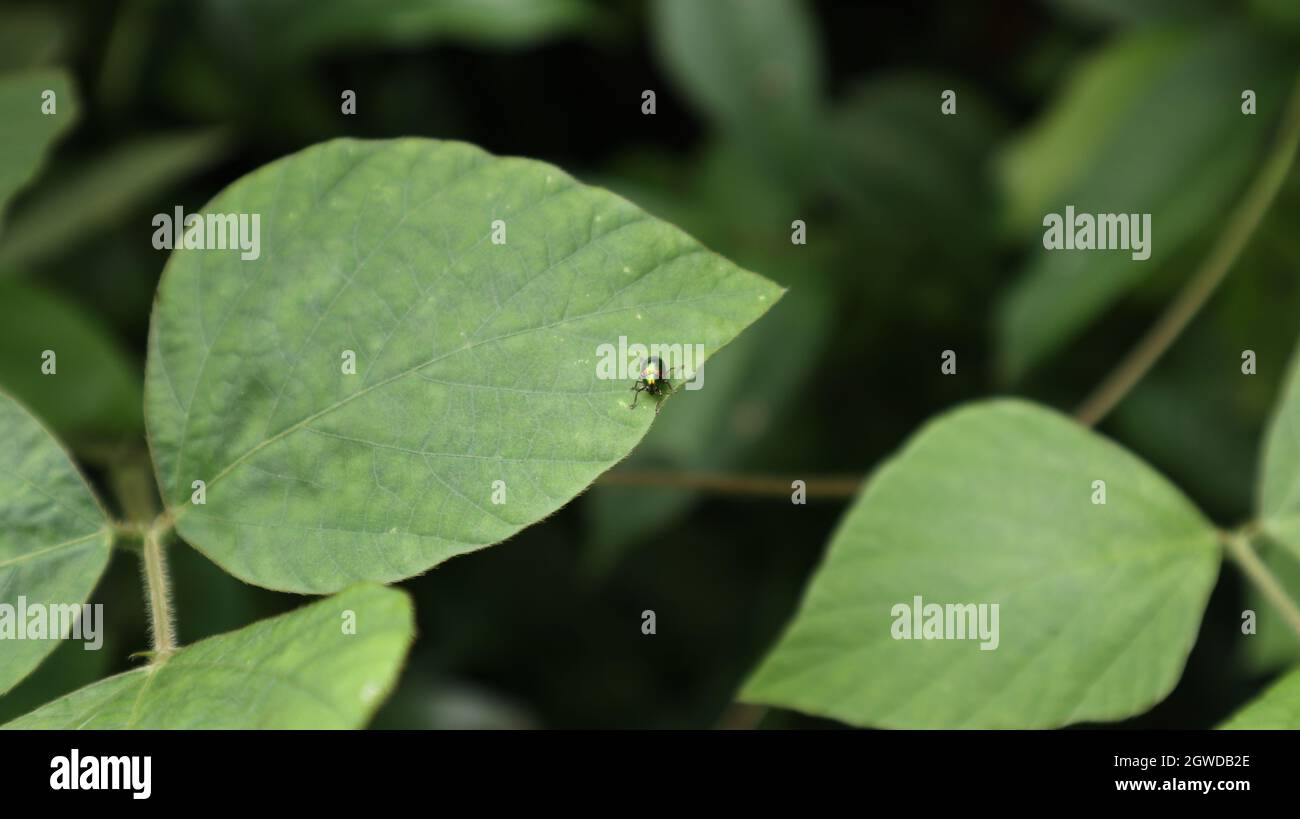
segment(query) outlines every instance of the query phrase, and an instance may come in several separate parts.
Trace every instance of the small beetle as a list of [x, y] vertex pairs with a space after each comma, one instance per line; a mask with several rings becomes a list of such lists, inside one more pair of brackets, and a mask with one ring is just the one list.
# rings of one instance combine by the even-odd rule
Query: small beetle
[[[634, 409], [641, 392], [645, 392], [656, 397], [671, 395], [674, 390], [668, 378], [672, 370], [664, 371], [662, 359], [655, 357], [649, 357], [639, 368], [637, 381], [631, 388], [634, 393], [634, 400], [628, 409]], [[662, 400], [656, 406], [656, 415], [662, 407]]]

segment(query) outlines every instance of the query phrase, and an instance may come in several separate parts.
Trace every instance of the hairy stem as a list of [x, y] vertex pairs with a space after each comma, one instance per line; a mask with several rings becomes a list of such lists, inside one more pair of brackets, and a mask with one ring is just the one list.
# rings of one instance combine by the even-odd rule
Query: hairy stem
[[176, 648], [173, 615], [171, 609], [171, 593], [165, 553], [166, 526], [155, 525], [145, 532], [143, 547], [143, 561], [147, 601], [149, 605], [152, 638], [153, 662], [158, 663], [164, 661]]
[[1251, 546], [1249, 535], [1243, 532], [1222, 534], [1221, 538], [1229, 554], [1246, 575], [1284, 618], [1300, 640], [1300, 611], [1275, 576]]
[[168, 514], [159, 515], [152, 470], [147, 452], [115, 453], [109, 462], [110, 482], [127, 521], [114, 525], [114, 544], [139, 538], [145, 595], [151, 627], [153, 663], [163, 662], [176, 648], [174, 616], [171, 609], [171, 592], [165, 550], [173, 522]]
[[1088, 426], [1094, 425], [1107, 415], [1168, 349], [1221, 283], [1257, 228], [1289, 173], [1300, 138], [1300, 80], [1297, 80], [1273, 146], [1260, 169], [1230, 217], [1227, 225], [1208, 255], [1178, 295], [1147, 333], [1076, 411], [1076, 419]]

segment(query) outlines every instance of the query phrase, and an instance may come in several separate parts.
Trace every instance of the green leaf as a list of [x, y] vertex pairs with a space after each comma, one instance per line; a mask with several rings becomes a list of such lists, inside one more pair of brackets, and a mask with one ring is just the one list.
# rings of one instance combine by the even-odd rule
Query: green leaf
[[[961, 408], [930, 423], [872, 478], [838, 530], [792, 625], [741, 692], [744, 700], [783, 706], [860, 725], [887, 727], [1049, 727], [1084, 721], [1120, 719], [1146, 710], [1173, 689], [1190, 651], [1221, 560], [1213, 528], [1175, 488], [1130, 453], [1055, 412], [1022, 401], [998, 400]], [[912, 605], [918, 594], [926, 605], [998, 604], [997, 647], [982, 651], [979, 639], [894, 639], [895, 605]], [[1107, 504], [1093, 504], [1094, 480], [1106, 480]]]
[[[154, 199], [178, 181], [213, 163], [225, 150], [226, 138], [214, 130], [151, 135], [113, 148], [110, 152], [83, 162], [56, 179], [15, 214], [7, 240], [0, 244], [0, 275], [62, 251], [123, 219], [129, 213]], [[156, 203], [158, 211], [170, 213], [176, 202]], [[147, 241], [147, 225], [141, 232], [142, 241]]]
[[1289, 0], [1248, 0], [1247, 5], [1252, 16], [1260, 26], [1265, 27], [1274, 35], [1283, 34], [1293, 37], [1300, 33], [1300, 7]]
[[1259, 488], [1258, 514], [1261, 528], [1300, 558], [1300, 347], [1296, 349], [1281, 397], [1273, 414], [1264, 440]]
[[[831, 295], [824, 279], [828, 263], [822, 252], [830, 242], [796, 247], [789, 242], [790, 215], [800, 210], [789, 189], [764, 174], [752, 157], [723, 142], [712, 145], [684, 175], [680, 158], [645, 154], [628, 157], [610, 176], [610, 187], [651, 211], [682, 226], [742, 265], [752, 262], [793, 287], [759, 323], [709, 361], [703, 389], [692, 392], [690, 401], [673, 402], [669, 422], [653, 428], [621, 467], [699, 473], [771, 469], [769, 442], [788, 443], [788, 431], [780, 418], [792, 404], [806, 400], [801, 387], [814, 375], [808, 363], [816, 360], [830, 336]], [[587, 568], [597, 575], [611, 568], [630, 547], [652, 540], [688, 513], [698, 492], [674, 487], [596, 484], [584, 497]]]
[[1222, 5], [1216, 0], [1052, 0], [1051, 4], [1072, 16], [1091, 22], [1114, 24], [1149, 24], [1198, 16], [1211, 16]]
[[[164, 661], [108, 678], [72, 693], [4, 726], [15, 729], [305, 729], [346, 729], [363, 727], [395, 684], [413, 636], [413, 610], [405, 592], [364, 584], [286, 614], [182, 648]], [[347, 624], [354, 618], [355, 633], [347, 633]]]
[[47, 64], [58, 58], [68, 40], [67, 26], [61, 12], [47, 7], [29, 6], [0, 9], [0, 71], [28, 68]]
[[[986, 180], [985, 161], [1001, 129], [1000, 116], [969, 83], [954, 77], [909, 72], [880, 76], [852, 87], [835, 109], [817, 146], [823, 187], [845, 206], [838, 209], [852, 227], [850, 233], [872, 260], [873, 276], [861, 278], [883, 283], [891, 310], [900, 310], [899, 291], [911, 291], [913, 298], [926, 298], [939, 288], [916, 282], [914, 287], [900, 288], [899, 279], [929, 275], [925, 271], [961, 268], [965, 277], [977, 278], [995, 251], [992, 192]], [[956, 118], [938, 114], [942, 89], [956, 89], [960, 101]]]
[[81, 641], [67, 640], [58, 643], [56, 647], [29, 676], [0, 697], [0, 725], [29, 712], [61, 696], [102, 679], [111, 672], [111, 665], [121, 654], [116, 651], [113, 628], [104, 628], [104, 644], [97, 650], [87, 651]]
[[[4, 128], [0, 130], [0, 229], [2, 229], [5, 211], [11, 198], [35, 178], [44, 163], [46, 154], [52, 144], [74, 124], [79, 112], [71, 78], [65, 71], [53, 69], [33, 69], [0, 75], [0, 117], [4, 122]], [[42, 95], [47, 89], [55, 93], [56, 113], [46, 114], [42, 112]]]
[[493, 46], [523, 46], [564, 34], [588, 31], [604, 25], [608, 19], [603, 9], [587, 0], [233, 0], [208, 0], [208, 16], [220, 33], [237, 33], [268, 45], [260, 53], [274, 61], [300, 61], [343, 46], [410, 46], [447, 39]]
[[[0, 666], [0, 694], [8, 690], [29, 673], [59, 645], [59, 638], [34, 639], [29, 627], [24, 638], [18, 638], [17, 629], [35, 622], [19, 620], [18, 609], [24, 605], [57, 606], [79, 605], [88, 598], [108, 562], [112, 536], [107, 519], [88, 486], [56, 439], [16, 401], [0, 392], [0, 499], [0, 606]], [[16, 629], [12, 638], [6, 634], [8, 628]], [[58, 638], [70, 632], [71, 622]]]
[[[766, 454], [761, 444], [766, 440], [781, 441], [789, 432], [779, 423], [784, 411], [801, 398], [800, 388], [811, 376], [808, 366], [829, 339], [824, 318], [830, 311], [830, 298], [823, 285], [805, 281], [782, 299], [761, 322], [709, 362], [702, 388], [664, 412], [665, 423], [653, 429], [622, 466], [690, 474], [705, 474], [754, 469], [754, 461]], [[698, 493], [677, 487], [597, 485], [586, 495], [583, 509], [590, 538], [589, 567], [597, 572], [609, 569], [628, 549], [653, 538], [688, 513]]]
[[[1001, 162], [1010, 224], [1032, 242], [1033, 253], [1021, 278], [1005, 295], [998, 314], [999, 368], [1004, 377], [1017, 380], [1067, 343], [1113, 303], [1207, 234], [1206, 225], [1216, 225], [1255, 168], [1270, 129], [1281, 109], [1292, 69], [1248, 32], [1227, 26], [1206, 30], [1144, 30], [1121, 38], [1088, 65], [1057, 106]], [[1042, 220], [1047, 213], [1063, 214], [1071, 204], [1077, 213], [1151, 213], [1150, 258], [1136, 261], [1128, 251], [1049, 251], [1041, 247]], [[1257, 91], [1259, 115], [1243, 116], [1240, 95], [1245, 87]]]
[[[73, 442], [142, 429], [143, 378], [138, 365], [132, 365], [104, 324], [81, 308], [56, 294], [15, 281], [0, 280], [0, 386], [25, 403], [66, 441]], [[55, 353], [55, 374], [42, 373], [43, 355], [46, 349]]]
[[1116, 38], [1095, 54], [1082, 61], [1070, 75], [1051, 106], [1025, 132], [1010, 142], [994, 163], [1006, 203], [1006, 223], [1019, 235], [1028, 235], [1040, 229], [1042, 219], [1079, 179], [1083, 179], [1098, 155], [1156, 81], [1180, 59], [1185, 59], [1194, 37], [1187, 29], [1160, 27]]
[[1219, 726], [1222, 730], [1300, 730], [1300, 667], [1292, 670]]
[[788, 169], [805, 169], [809, 159], [808, 146], [820, 121], [823, 71], [820, 48], [811, 14], [802, 0], [771, 0], [761, 3], [748, 3], [743, 0], [657, 0], [651, 8], [655, 46], [668, 74], [690, 100], [706, 116], [735, 139]]
[[[237, 251], [175, 251], [165, 269], [153, 320], [146, 378], [146, 420], [164, 496], [182, 536], [237, 578], [270, 588], [303, 592], [330, 592], [358, 579], [391, 581], [417, 574], [450, 557], [499, 541], [555, 511], [631, 450], [656, 416], [652, 400], [629, 412], [630, 381], [599, 378], [600, 344], [637, 343], [701, 344], [710, 356], [779, 299], [781, 288], [707, 251], [689, 237], [610, 193], [581, 185], [554, 167], [530, 160], [497, 158], [464, 143], [410, 140], [327, 142], [257, 170], [219, 195], [204, 212], [261, 214], [261, 257], [244, 262]], [[206, 504], [191, 504], [195, 480], [206, 482]], [[342, 373], [342, 355], [356, 352], [356, 375]], [[504, 245], [490, 239], [497, 218], [508, 228]], [[494, 481], [505, 482], [506, 503], [492, 503]]]

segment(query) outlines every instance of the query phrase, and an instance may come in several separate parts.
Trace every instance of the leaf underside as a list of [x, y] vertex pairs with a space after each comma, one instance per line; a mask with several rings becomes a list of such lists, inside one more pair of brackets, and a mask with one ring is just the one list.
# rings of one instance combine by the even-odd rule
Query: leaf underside
[[[0, 131], [0, 236], [4, 230], [4, 216], [9, 200], [38, 174], [49, 148], [76, 120], [78, 110], [71, 79], [63, 70], [41, 68], [8, 73], [0, 77], [0, 113], [5, 125]], [[54, 92], [55, 113], [45, 114], [42, 109], [43, 95], [46, 91]]]

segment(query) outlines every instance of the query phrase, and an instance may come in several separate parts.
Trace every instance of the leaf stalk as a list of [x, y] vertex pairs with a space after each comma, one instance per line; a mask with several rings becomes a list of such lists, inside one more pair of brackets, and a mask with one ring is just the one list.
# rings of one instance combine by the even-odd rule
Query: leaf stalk
[[1281, 615], [1295, 634], [1300, 640], [1300, 610], [1265, 563], [1251, 546], [1249, 530], [1230, 533], [1221, 533], [1220, 537], [1229, 555]]

